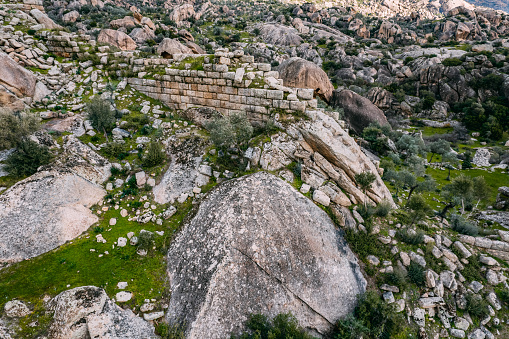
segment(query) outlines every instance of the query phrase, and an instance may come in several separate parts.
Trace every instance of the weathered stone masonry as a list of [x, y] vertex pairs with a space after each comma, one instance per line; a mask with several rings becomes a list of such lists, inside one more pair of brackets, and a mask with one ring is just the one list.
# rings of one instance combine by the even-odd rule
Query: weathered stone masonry
[[[205, 63], [202, 70], [193, 70], [166, 68], [165, 75], [154, 74], [154, 79], [130, 78], [129, 83], [133, 88], [155, 99], [161, 100], [165, 104], [171, 108], [184, 110], [193, 107], [208, 107], [213, 108], [225, 115], [240, 112], [246, 112], [250, 121], [265, 121], [273, 111], [277, 109], [300, 112], [317, 107], [317, 102], [314, 98], [314, 89], [299, 89], [284, 87], [278, 72], [272, 71], [269, 64], [257, 64], [252, 61], [252, 57], [246, 56], [240, 56], [232, 60], [224, 57], [219, 57], [216, 51], [216, 64]], [[230, 71], [228, 64], [236, 63], [242, 66]], [[146, 76], [145, 71], [139, 76]]]

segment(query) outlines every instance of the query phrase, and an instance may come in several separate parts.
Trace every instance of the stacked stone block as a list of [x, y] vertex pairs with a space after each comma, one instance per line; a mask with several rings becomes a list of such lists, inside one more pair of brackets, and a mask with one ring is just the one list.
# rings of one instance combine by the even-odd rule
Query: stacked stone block
[[[166, 68], [164, 75], [154, 75], [154, 79], [130, 78], [129, 83], [133, 88], [153, 98], [160, 100], [171, 108], [183, 110], [193, 107], [210, 107], [226, 115], [242, 112], [246, 112], [250, 121], [266, 121], [272, 112], [278, 109], [286, 111], [303, 112], [308, 108], [313, 109], [317, 107], [317, 101], [313, 97], [314, 89], [297, 89], [284, 87], [278, 73], [271, 71], [270, 64], [255, 64], [250, 56], [240, 56], [235, 60], [237, 65], [243, 65], [234, 70], [230, 70], [231, 59], [224, 56], [218, 56], [216, 51], [216, 64], [205, 63], [202, 70], [197, 70]], [[136, 59], [135, 63], [143, 64]], [[143, 65], [149, 65], [145, 61]]]

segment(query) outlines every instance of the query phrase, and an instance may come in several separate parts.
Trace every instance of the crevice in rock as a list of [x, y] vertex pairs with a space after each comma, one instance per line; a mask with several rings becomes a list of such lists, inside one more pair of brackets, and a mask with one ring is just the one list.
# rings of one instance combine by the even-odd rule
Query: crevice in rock
[[277, 281], [280, 285], [297, 299], [307, 306], [309, 309], [318, 315], [322, 318], [329, 324], [332, 326], [335, 325], [330, 321], [326, 318], [326, 317], [316, 310], [310, 305], [291, 290], [278, 278], [272, 275], [248, 255], [239, 249], [235, 247], [232, 248], [236, 250], [240, 253], [253, 263], [262, 271], [268, 276], [272, 279]]

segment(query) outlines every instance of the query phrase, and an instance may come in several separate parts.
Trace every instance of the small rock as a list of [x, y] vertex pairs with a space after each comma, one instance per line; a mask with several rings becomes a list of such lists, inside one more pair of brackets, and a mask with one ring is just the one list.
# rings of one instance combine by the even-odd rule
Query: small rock
[[125, 247], [127, 244], [127, 239], [123, 237], [119, 237], [117, 241], [117, 246], [121, 247]]
[[119, 289], [123, 289], [127, 288], [128, 284], [127, 282], [118, 282], [117, 284], [117, 288]]
[[18, 300], [11, 300], [6, 303], [4, 307], [5, 315], [6, 313], [7, 317], [13, 318], [24, 317], [31, 313], [31, 312], [27, 306], [22, 302]]
[[123, 292], [118, 292], [116, 295], [116, 301], [119, 302], [126, 302], [132, 299], [132, 294], [131, 292], [121, 291]]

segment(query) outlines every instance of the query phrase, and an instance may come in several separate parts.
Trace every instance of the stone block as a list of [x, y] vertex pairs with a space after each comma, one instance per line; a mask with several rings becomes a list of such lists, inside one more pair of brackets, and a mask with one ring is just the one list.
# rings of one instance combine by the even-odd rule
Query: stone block
[[290, 104], [290, 109], [294, 111], [300, 112], [304, 112], [306, 107], [306, 103], [305, 102], [297, 101], [291, 101]]
[[302, 99], [306, 100], [310, 100], [313, 99], [314, 94], [314, 90], [312, 89], [305, 89], [299, 88], [297, 91], [297, 96]]
[[266, 93], [268, 99], [273, 99], [282, 100], [284, 97], [284, 92], [280, 90], [267, 90]]

